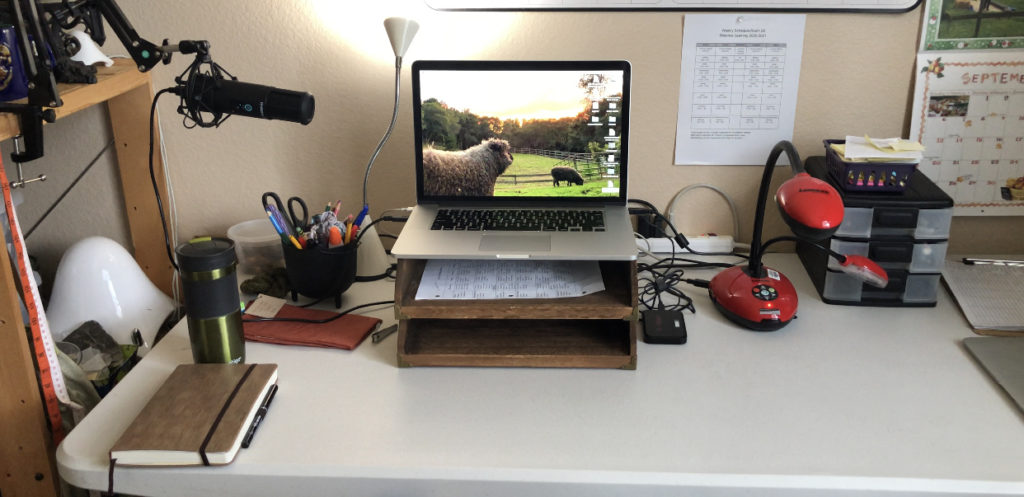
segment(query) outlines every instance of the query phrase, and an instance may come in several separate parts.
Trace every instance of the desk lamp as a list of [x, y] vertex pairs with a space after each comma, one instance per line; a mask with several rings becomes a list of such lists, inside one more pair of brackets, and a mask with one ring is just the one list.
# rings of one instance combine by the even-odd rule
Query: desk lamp
[[[369, 211], [367, 192], [368, 179], [373, 163], [392, 133], [398, 116], [400, 97], [400, 80], [403, 56], [408, 49], [419, 27], [418, 23], [409, 19], [397, 17], [390, 17], [383, 22], [395, 55], [395, 95], [392, 118], [386, 131], [370, 158], [365, 170], [362, 193], [363, 197], [363, 207], [354, 221], [355, 225], [361, 227]], [[388, 265], [387, 257], [383, 247], [373, 227], [369, 227], [371, 233], [367, 233], [362, 236], [367, 244], [365, 249], [360, 250], [357, 260], [357, 275], [376, 275], [384, 272]]]
[[[760, 263], [767, 246], [780, 241], [806, 241], [838, 260], [843, 271], [874, 286], [885, 287], [888, 282], [887, 273], [877, 264], [864, 256], [840, 254], [814, 243], [829, 238], [838, 228], [843, 220], [844, 208], [840, 195], [831, 185], [806, 173], [791, 142], [783, 140], [774, 146], [767, 160], [759, 189], [749, 263], [725, 269], [712, 278], [708, 287], [711, 300], [722, 314], [735, 323], [755, 331], [774, 331], [788, 324], [796, 314], [798, 301], [796, 290], [783, 274]], [[787, 156], [795, 174], [780, 186], [776, 194], [776, 200], [783, 218], [796, 236], [777, 237], [761, 244], [761, 235], [767, 194], [776, 161], [783, 151]]]

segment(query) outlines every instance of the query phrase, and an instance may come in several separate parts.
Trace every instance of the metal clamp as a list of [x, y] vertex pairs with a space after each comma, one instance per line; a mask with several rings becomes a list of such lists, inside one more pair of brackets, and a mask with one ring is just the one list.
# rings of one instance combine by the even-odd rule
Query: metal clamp
[[[45, 174], [40, 174], [37, 178], [26, 179], [24, 178], [22, 162], [15, 162], [17, 169], [17, 180], [10, 183], [10, 187], [13, 189], [26, 186], [27, 184], [39, 181], [45, 181], [47, 178]], [[16, 157], [21, 155], [21, 150], [19, 144], [19, 138], [23, 137], [19, 135], [13, 138], [15, 152], [13, 155]]]

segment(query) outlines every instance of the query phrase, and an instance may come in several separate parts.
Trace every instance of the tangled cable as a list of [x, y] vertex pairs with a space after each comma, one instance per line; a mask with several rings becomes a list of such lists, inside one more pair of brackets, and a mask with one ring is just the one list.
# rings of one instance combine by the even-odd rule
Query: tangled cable
[[[639, 277], [640, 286], [638, 298], [641, 304], [648, 309], [665, 310], [676, 310], [680, 311], [687, 310], [695, 312], [692, 299], [675, 286], [682, 280], [683, 269], [673, 269], [665, 272], [650, 271], [649, 276]], [[667, 304], [664, 298], [666, 294], [675, 297]]]

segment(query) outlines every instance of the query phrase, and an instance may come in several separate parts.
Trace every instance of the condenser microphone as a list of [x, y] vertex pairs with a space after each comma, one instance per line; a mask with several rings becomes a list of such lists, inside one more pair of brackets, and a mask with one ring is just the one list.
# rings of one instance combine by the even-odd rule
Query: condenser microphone
[[[242, 82], [201, 73], [194, 73], [172, 90], [183, 99], [178, 112], [194, 118], [201, 113], [213, 114], [213, 123], [220, 124], [223, 115], [238, 115], [271, 120], [281, 120], [299, 123], [305, 125], [311, 122], [315, 108], [314, 98], [310, 93], [287, 90], [263, 85]], [[201, 125], [206, 119], [194, 119]]]

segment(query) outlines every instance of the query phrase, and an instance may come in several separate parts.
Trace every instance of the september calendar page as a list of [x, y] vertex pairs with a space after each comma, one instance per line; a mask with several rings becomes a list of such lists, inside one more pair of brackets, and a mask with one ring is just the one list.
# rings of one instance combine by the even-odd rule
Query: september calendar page
[[1024, 54], [1019, 52], [979, 53], [934, 52], [918, 54], [913, 111], [911, 122], [911, 137], [926, 146], [920, 169], [954, 199], [954, 215], [1024, 215]]

